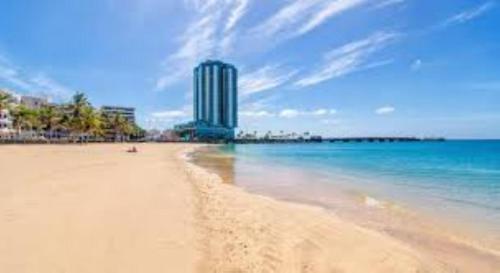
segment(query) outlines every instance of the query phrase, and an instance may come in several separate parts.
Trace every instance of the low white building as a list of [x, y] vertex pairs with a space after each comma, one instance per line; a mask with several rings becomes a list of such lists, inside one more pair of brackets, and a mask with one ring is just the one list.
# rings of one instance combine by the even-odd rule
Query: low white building
[[13, 122], [8, 109], [3, 109], [1, 110], [0, 111], [0, 140], [11, 139], [14, 137], [15, 132], [13, 129], [12, 124]]
[[[40, 133], [36, 132], [32, 130], [24, 130], [18, 133], [15, 127], [14, 129], [12, 115], [8, 109], [2, 109], [0, 112], [0, 140], [31, 140], [35, 139], [40, 138]], [[0, 92], [10, 94], [11, 96], [10, 102], [11, 106], [22, 105], [30, 109], [39, 109], [44, 106], [48, 104], [47, 99], [31, 96], [19, 95], [14, 92], [9, 91], [1, 89]]]

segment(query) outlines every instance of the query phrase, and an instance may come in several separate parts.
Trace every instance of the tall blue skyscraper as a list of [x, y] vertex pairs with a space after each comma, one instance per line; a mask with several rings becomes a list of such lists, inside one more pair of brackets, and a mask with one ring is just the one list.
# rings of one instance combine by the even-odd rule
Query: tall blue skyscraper
[[203, 122], [208, 125], [218, 127], [223, 127], [232, 129], [236, 128], [238, 123], [237, 116], [237, 69], [232, 65], [217, 61], [210, 60], [202, 63], [194, 69], [193, 85], [194, 111], [194, 120], [197, 122]]
[[195, 67], [193, 73], [193, 107], [194, 121], [189, 123], [176, 126], [175, 129], [180, 135], [196, 140], [229, 140], [234, 139], [234, 129], [238, 126], [237, 87], [238, 71], [233, 65], [218, 61], [208, 60]]

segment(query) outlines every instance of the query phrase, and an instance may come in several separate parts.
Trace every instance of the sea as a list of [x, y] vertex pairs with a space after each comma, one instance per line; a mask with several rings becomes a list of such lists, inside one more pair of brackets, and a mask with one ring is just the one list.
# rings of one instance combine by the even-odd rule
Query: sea
[[227, 183], [232, 183], [257, 193], [270, 195], [276, 198], [319, 205], [340, 213], [351, 208], [343, 201], [350, 199], [367, 207], [389, 207], [402, 208], [438, 219], [457, 226], [470, 227], [493, 236], [500, 237], [500, 140], [449, 140], [448, 141], [373, 143], [318, 143], [288, 144], [239, 144], [210, 147], [198, 156], [198, 163], [214, 170], [220, 174]]

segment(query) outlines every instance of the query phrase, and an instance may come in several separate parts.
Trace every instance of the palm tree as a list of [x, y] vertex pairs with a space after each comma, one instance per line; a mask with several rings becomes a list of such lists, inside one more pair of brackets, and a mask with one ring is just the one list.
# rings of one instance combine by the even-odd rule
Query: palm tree
[[129, 140], [130, 136], [134, 133], [134, 129], [133, 125], [127, 120], [128, 119], [122, 118], [126, 121], [122, 123], [121, 130], [122, 134], [128, 138]]
[[65, 110], [64, 112], [64, 108], [63, 108], [59, 110], [61, 115], [60, 119], [57, 125], [57, 129], [63, 131], [64, 131], [70, 134], [71, 126], [71, 117]]
[[115, 142], [119, 139], [123, 140], [124, 136], [128, 136], [133, 133], [132, 132], [133, 129], [131, 125], [128, 120], [121, 115], [120, 114], [116, 114], [109, 118], [108, 119], [109, 124], [109, 128], [112, 129], [115, 135]]
[[94, 137], [101, 136], [104, 134], [103, 127], [103, 120], [101, 114], [97, 111], [95, 110], [91, 107], [87, 107], [83, 109], [82, 116], [83, 130], [86, 134], [94, 136]]
[[10, 104], [11, 96], [11, 95], [0, 90], [0, 111], [6, 109], [8, 109]]
[[145, 133], [145, 130], [141, 128], [141, 127], [134, 123], [135, 124], [131, 124], [132, 130], [131, 136], [132, 136], [136, 139], [138, 139], [144, 137]]
[[30, 129], [36, 132], [38, 138], [39, 135], [40, 136], [43, 126], [40, 117], [40, 110], [38, 109], [29, 109], [28, 114], [28, 118], [30, 125]]
[[38, 118], [38, 114], [36, 110], [29, 109], [22, 105], [20, 105], [12, 109], [13, 125], [16, 129], [19, 136], [22, 130], [27, 130], [31, 131], [31, 130], [40, 128], [40, 123]]
[[48, 133], [49, 137], [49, 142], [51, 137], [52, 138], [54, 130], [62, 128], [61, 127], [61, 123], [62, 117], [61, 113], [57, 107], [50, 105], [51, 106], [46, 106], [42, 108], [38, 111], [39, 113], [39, 118], [41, 125], [42, 129], [46, 131]]
[[70, 105], [70, 109], [72, 110], [73, 115], [77, 116], [81, 113], [83, 112], [84, 108], [89, 107], [90, 107], [90, 103], [89, 103], [88, 99], [85, 94], [81, 92], [77, 92], [73, 97], [72, 102]]
[[72, 101], [69, 105], [68, 110], [69, 108], [69, 127], [71, 131], [71, 135], [73, 135], [75, 141], [81, 138], [83, 134], [87, 132], [87, 126], [85, 118], [85, 114], [88, 114], [88, 108], [92, 108], [85, 94], [78, 91], [73, 97]]

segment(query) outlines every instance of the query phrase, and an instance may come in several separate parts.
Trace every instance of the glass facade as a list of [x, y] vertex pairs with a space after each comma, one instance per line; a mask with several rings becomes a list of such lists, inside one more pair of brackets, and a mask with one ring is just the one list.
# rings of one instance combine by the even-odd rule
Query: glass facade
[[234, 130], [238, 125], [237, 108], [237, 69], [232, 65], [218, 61], [209, 60], [198, 65], [193, 71], [193, 112], [194, 120], [188, 123], [176, 125], [173, 130], [183, 139], [198, 141], [226, 141], [234, 139]]
[[194, 122], [202, 122], [208, 126], [223, 127], [230, 129], [236, 128], [238, 124], [237, 113], [237, 69], [232, 65], [217, 61], [207, 61], [202, 63], [194, 69], [194, 75], [193, 79], [194, 89]]

